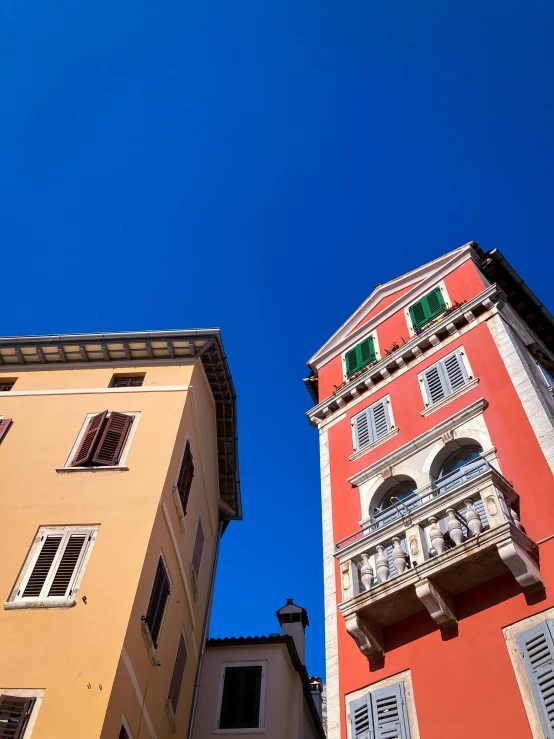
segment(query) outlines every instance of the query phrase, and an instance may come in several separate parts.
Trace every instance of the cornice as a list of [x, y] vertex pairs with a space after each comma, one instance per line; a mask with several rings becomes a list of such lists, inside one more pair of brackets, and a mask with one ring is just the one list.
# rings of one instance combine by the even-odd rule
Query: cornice
[[[479, 260], [478, 256], [473, 250], [474, 242], [470, 242], [458, 249], [443, 256], [438, 259], [377, 288], [318, 351], [311, 358], [307, 365], [317, 370], [324, 364], [339, 354], [350, 344], [354, 343], [373, 331], [384, 321], [398, 311], [406, 307], [415, 300], [420, 292], [469, 259]], [[378, 313], [374, 318], [355, 329], [356, 325], [385, 297], [413, 284], [411, 290]]]
[[375, 363], [359, 376], [350, 380], [346, 385], [307, 412], [308, 420], [315, 426], [332, 417], [337, 410], [345, 407], [347, 403], [356, 399], [372, 390], [377, 389], [394, 374], [408, 367], [417, 361], [425, 353], [440, 346], [445, 341], [476, 321], [477, 315], [482, 314], [480, 319], [497, 306], [502, 307], [505, 297], [498, 285], [492, 285], [456, 310], [450, 313], [437, 322], [432, 324], [423, 332], [401, 346], [398, 350]]
[[393, 467], [401, 462], [407, 457], [428, 446], [442, 437], [446, 432], [454, 429], [485, 411], [488, 406], [486, 399], [481, 398], [470, 405], [387, 455], [346, 480], [354, 487], [357, 487], [389, 467]]

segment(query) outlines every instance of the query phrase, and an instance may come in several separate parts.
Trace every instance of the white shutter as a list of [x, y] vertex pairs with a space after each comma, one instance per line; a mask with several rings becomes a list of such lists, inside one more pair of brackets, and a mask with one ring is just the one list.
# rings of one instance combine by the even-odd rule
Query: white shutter
[[450, 387], [450, 392], [454, 392], [465, 385], [468, 381], [468, 377], [459, 352], [457, 352], [444, 359], [441, 363], [444, 369], [444, 373]]
[[376, 440], [385, 435], [390, 431], [390, 420], [388, 410], [388, 404], [386, 400], [383, 400], [370, 407], [369, 411], [371, 417], [373, 433], [373, 440]]
[[444, 398], [449, 392], [442, 370], [440, 363], [435, 365], [434, 365], [423, 373], [423, 377], [426, 388], [428, 400], [430, 404], [434, 404]]
[[374, 739], [373, 724], [370, 695], [369, 693], [360, 698], [350, 703], [350, 710], [352, 739]]
[[353, 419], [355, 442], [355, 449], [358, 450], [369, 444], [372, 440], [372, 432], [371, 421], [368, 416], [368, 412], [364, 411]]
[[377, 690], [371, 693], [371, 702], [375, 732], [375, 739], [410, 739], [410, 733], [403, 682], [399, 682], [388, 687]]
[[390, 432], [391, 426], [390, 417], [388, 409], [388, 401], [384, 399], [371, 406], [367, 409], [353, 418], [352, 422], [354, 429], [354, 442], [355, 450], [359, 450]]
[[469, 380], [468, 375], [459, 351], [455, 352], [423, 372], [423, 379], [425, 386], [428, 400], [430, 405], [434, 404], [463, 387]]

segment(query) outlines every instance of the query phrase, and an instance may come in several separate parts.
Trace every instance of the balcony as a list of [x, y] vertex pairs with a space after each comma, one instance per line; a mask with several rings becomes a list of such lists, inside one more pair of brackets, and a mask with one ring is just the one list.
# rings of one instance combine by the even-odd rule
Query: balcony
[[544, 587], [539, 570], [537, 545], [525, 534], [518, 517], [519, 497], [509, 482], [485, 460], [480, 458], [398, 503], [396, 509], [381, 516], [337, 544], [335, 554], [341, 570], [342, 601], [338, 607], [345, 619], [347, 631], [355, 640], [361, 652], [369, 658], [376, 659], [384, 655], [382, 628], [425, 609], [439, 626], [447, 630], [457, 624], [452, 596], [508, 571], [512, 573], [522, 588], [529, 592]]

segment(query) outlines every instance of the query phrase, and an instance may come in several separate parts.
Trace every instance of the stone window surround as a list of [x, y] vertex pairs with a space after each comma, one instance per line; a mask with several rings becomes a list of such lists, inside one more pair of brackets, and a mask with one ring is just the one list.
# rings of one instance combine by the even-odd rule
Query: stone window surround
[[[404, 312], [409, 333], [411, 338], [415, 336], [415, 331], [412, 324], [410, 313], [410, 307], [411, 307], [425, 296], [437, 288], [440, 288], [442, 293], [443, 299], [445, 303], [445, 310], [451, 307], [452, 305], [444, 279], [430, 287], [427, 287], [424, 293], [417, 298], [410, 302], [410, 304], [404, 308]], [[424, 325], [424, 330], [427, 330]]]
[[[255, 661], [229, 661], [221, 663], [221, 669], [218, 694], [215, 726], [212, 732], [214, 734], [261, 734], [265, 733], [265, 714], [266, 692], [266, 686], [268, 666], [268, 660], [257, 660]], [[258, 724], [258, 728], [226, 729], [220, 729], [219, 725], [225, 678], [225, 671], [227, 667], [243, 667], [253, 666], [262, 666], [262, 674], [260, 694], [260, 702]]]
[[348, 377], [346, 369], [346, 354], [352, 349], [363, 341], [371, 337], [373, 338], [373, 346], [375, 354], [375, 360], [378, 361], [382, 358], [378, 339], [377, 330], [374, 328], [362, 337], [356, 339], [355, 343], [347, 347], [341, 354], [342, 377], [345, 381]]
[[[362, 411], [351, 418], [352, 447], [354, 452], [349, 458], [349, 460], [357, 459], [364, 454], [378, 446], [382, 443], [398, 433], [399, 429], [395, 425], [393, 410], [390, 395], [387, 394], [367, 407]], [[390, 431], [386, 434], [363, 447], [356, 449], [355, 426], [355, 420], [357, 416], [368, 411], [373, 405], [384, 402], [388, 405], [386, 409], [388, 414], [390, 426]]]
[[[452, 352], [444, 356], [436, 363], [431, 365], [421, 372], [417, 377], [424, 403], [424, 408], [421, 413], [422, 416], [426, 416], [438, 409], [465, 392], [478, 384], [480, 378], [475, 378], [464, 346], [460, 345]], [[457, 390], [451, 393], [435, 403], [431, 403], [431, 399], [428, 395], [424, 380], [424, 374], [433, 367], [444, 361], [458, 352], [468, 377], [468, 382]]]
[[29, 720], [25, 728], [24, 739], [31, 739], [31, 738], [38, 713], [45, 693], [45, 689], [15, 689], [0, 687], [0, 694], [9, 695], [14, 697], [29, 698], [35, 698], [35, 703], [32, 709]]

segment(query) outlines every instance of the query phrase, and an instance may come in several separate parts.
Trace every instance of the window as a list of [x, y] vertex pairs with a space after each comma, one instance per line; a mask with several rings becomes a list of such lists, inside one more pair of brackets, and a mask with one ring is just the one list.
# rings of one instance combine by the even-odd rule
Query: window
[[23, 739], [35, 702], [35, 698], [0, 694], [0, 739]]
[[[377, 516], [393, 506], [399, 502], [413, 497], [413, 493], [418, 488], [414, 480], [406, 480], [395, 485], [385, 494], [380, 504], [379, 508], [374, 510], [374, 516]], [[402, 511], [402, 506], [399, 507]]]
[[129, 735], [125, 727], [123, 726], [121, 726], [119, 735], [118, 739], [129, 739]]
[[181, 634], [169, 691], [168, 700], [174, 715], [176, 712], [186, 663], [187, 657], [187, 651], [184, 636]]
[[420, 381], [424, 388], [424, 397], [426, 406], [434, 404], [464, 387], [469, 382], [471, 378], [464, 363], [461, 350], [456, 350], [455, 352], [423, 372], [420, 376]]
[[4, 380], [0, 381], [0, 392], [7, 392], [11, 391], [14, 386], [15, 382], [15, 380]]
[[523, 661], [527, 678], [530, 686], [545, 738], [554, 739], [554, 705], [551, 697], [554, 690], [554, 621], [546, 620], [526, 631], [517, 634], [516, 639]]
[[443, 291], [441, 287], [437, 287], [425, 295], [418, 301], [409, 307], [409, 315], [414, 331], [422, 328], [434, 318], [442, 314], [447, 308], [443, 295]]
[[141, 375], [114, 375], [112, 379], [110, 387], [115, 388], [138, 387], [142, 386], [144, 379], [145, 375], [143, 374]]
[[198, 579], [202, 558], [204, 542], [204, 532], [201, 518], [199, 516], [192, 558], [191, 565], [196, 579]]
[[158, 563], [146, 616], [142, 618], [148, 628], [154, 647], [157, 648], [161, 627], [167, 604], [171, 588], [169, 577], [162, 557], [160, 556]]
[[349, 378], [358, 371], [365, 368], [376, 359], [376, 354], [373, 336], [370, 336], [345, 353], [344, 357], [346, 374]]
[[1, 419], [0, 420], [0, 442], [6, 434], [12, 422], [12, 419], [7, 418], [3, 418]]
[[176, 486], [183, 512], [183, 515], [186, 515], [189, 496], [194, 476], [194, 468], [193, 457], [191, 449], [190, 442], [187, 440], [183, 457], [179, 471]]
[[410, 739], [411, 735], [408, 718], [404, 686], [401, 681], [388, 687], [375, 690], [350, 703], [350, 710], [352, 739], [367, 739], [374, 737], [380, 739]]
[[361, 413], [355, 416], [352, 420], [354, 448], [356, 451], [376, 441], [390, 432], [393, 425], [391, 420], [390, 407], [390, 399], [387, 397], [374, 404]]
[[265, 666], [259, 663], [245, 664], [224, 666], [222, 675], [223, 685], [221, 696], [219, 718], [215, 728], [224, 729], [238, 729], [263, 728], [262, 687], [265, 693]]
[[93, 544], [97, 528], [69, 527], [57, 528], [41, 527], [24, 568], [23, 575], [13, 599], [14, 602], [35, 602], [45, 605], [50, 604], [54, 605], [64, 601], [70, 602], [74, 597], [83, 575], [85, 559]]
[[440, 470], [439, 475], [439, 479], [461, 469], [466, 465], [478, 459], [483, 451], [481, 446], [477, 445], [469, 445], [458, 449], [447, 457]]
[[72, 458], [69, 466], [73, 467], [116, 466], [120, 463], [135, 415], [104, 411], [104, 412], [90, 415], [87, 419], [78, 439], [77, 449]]

